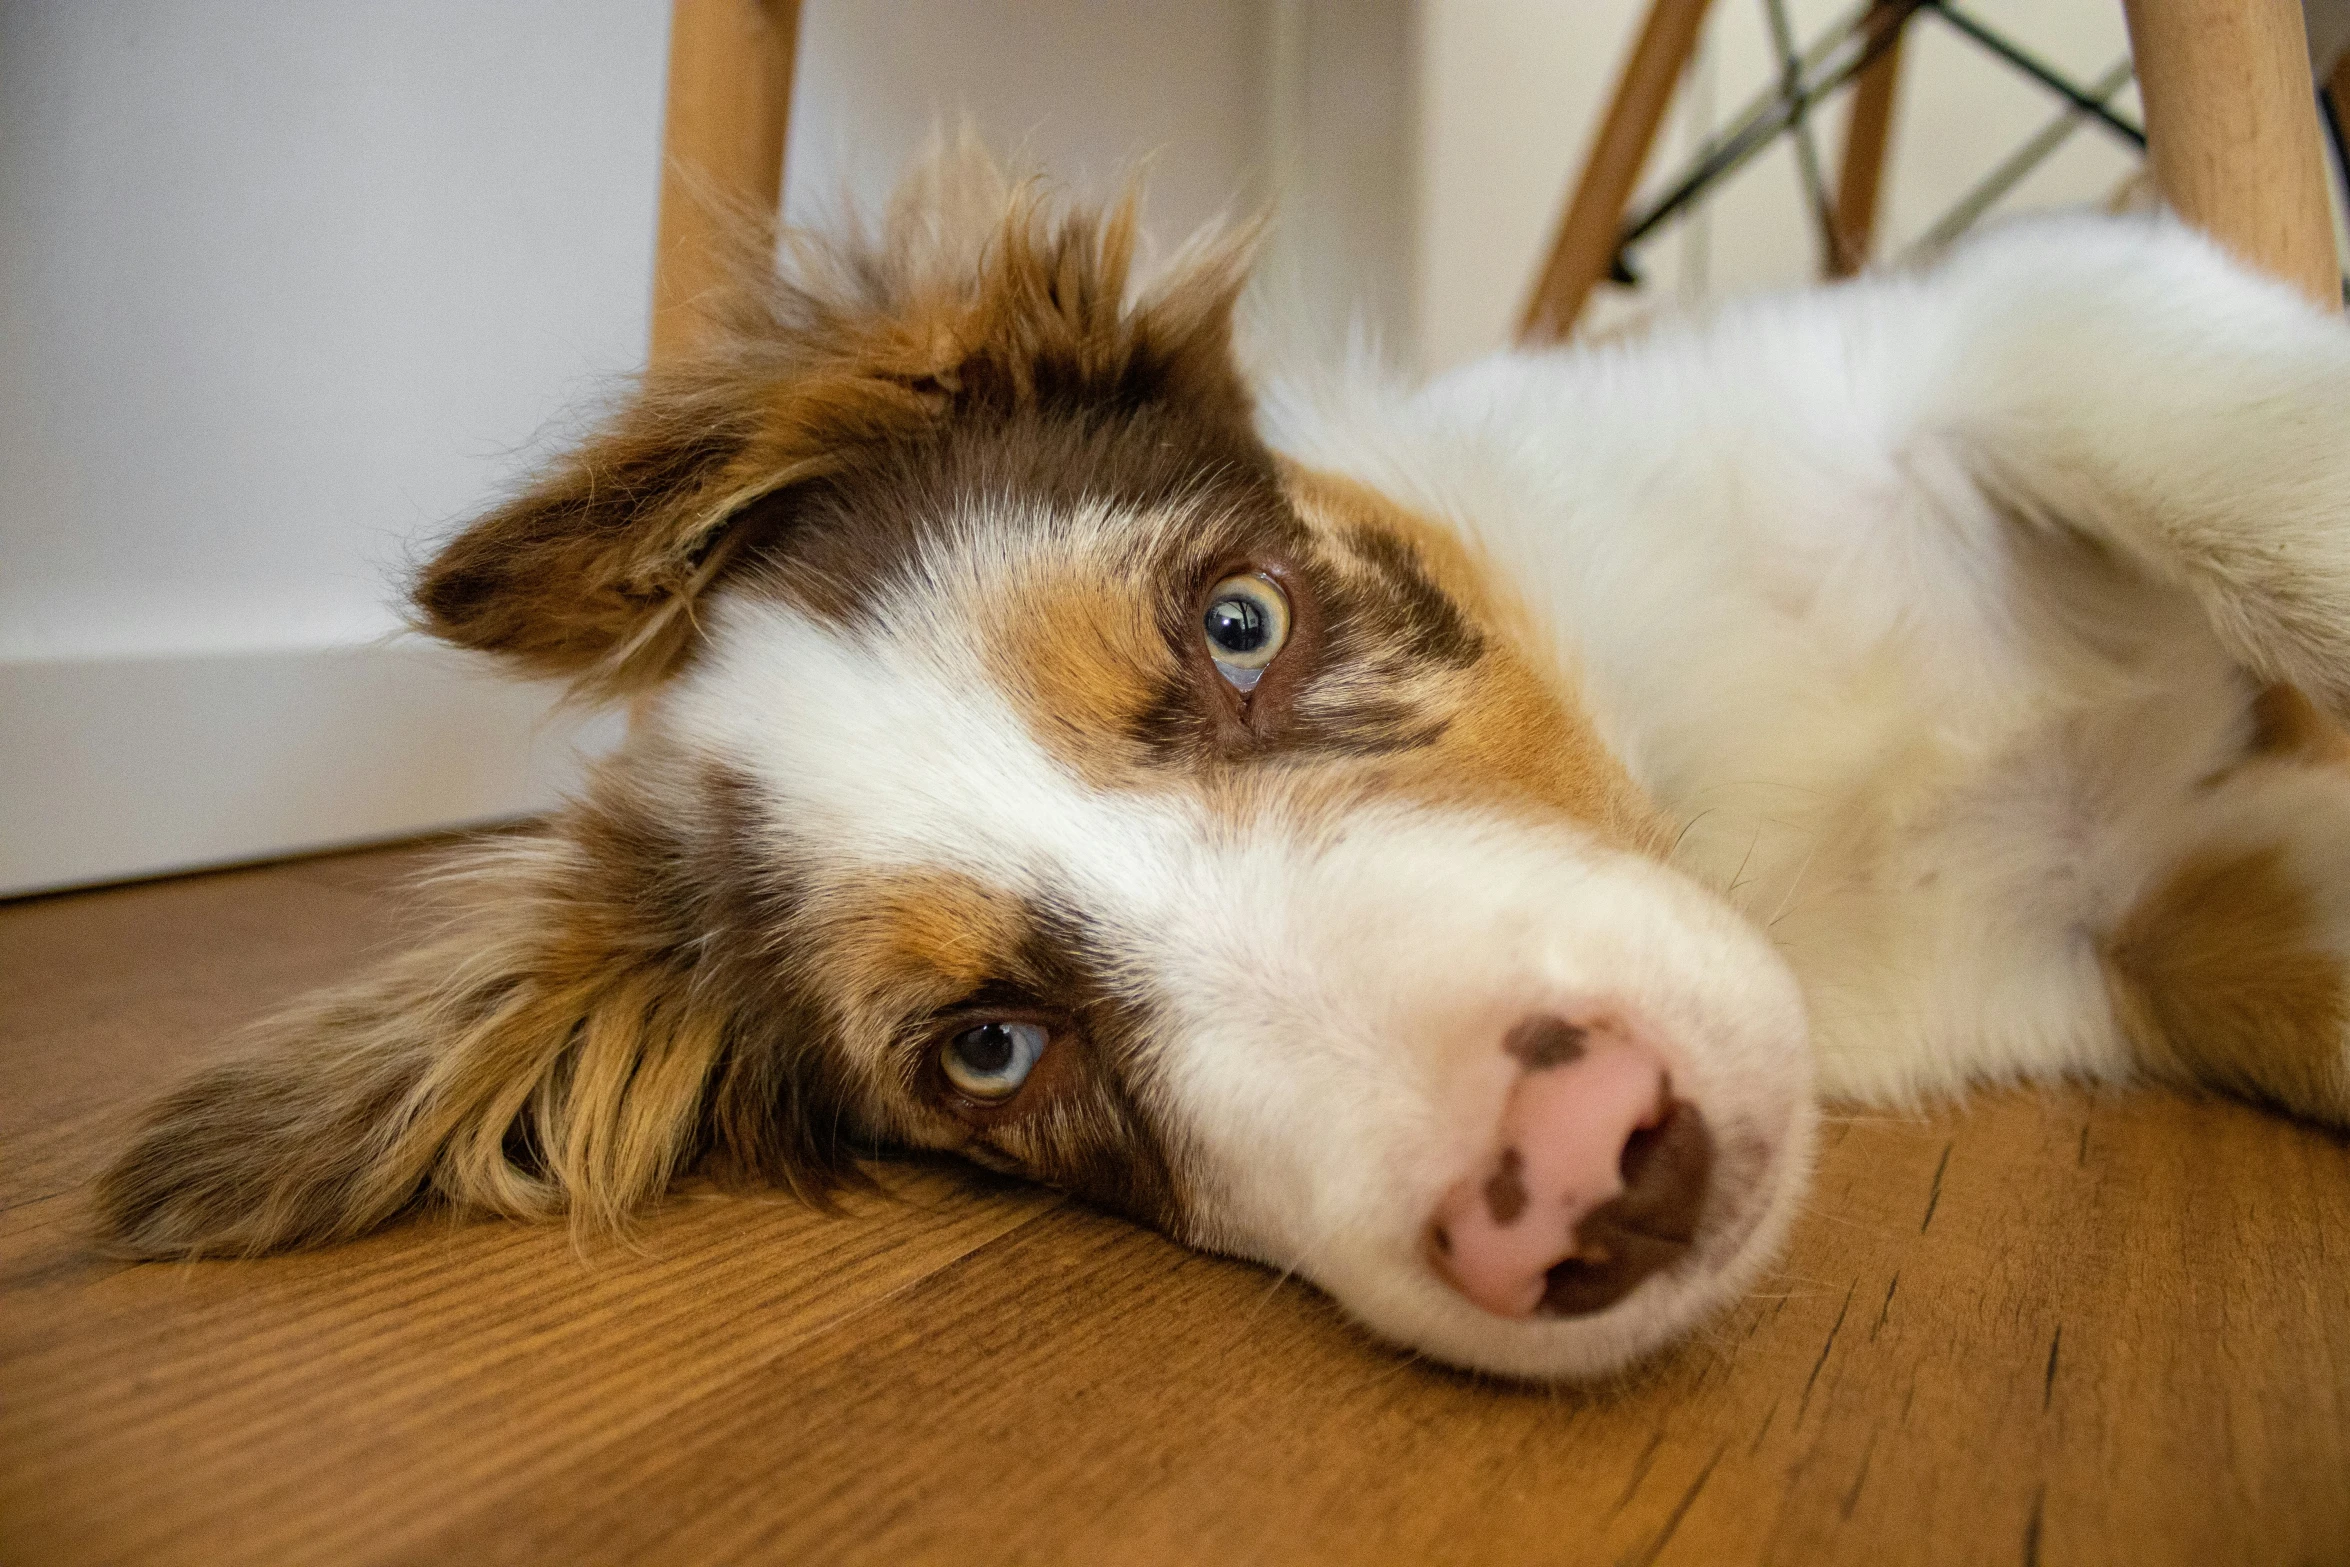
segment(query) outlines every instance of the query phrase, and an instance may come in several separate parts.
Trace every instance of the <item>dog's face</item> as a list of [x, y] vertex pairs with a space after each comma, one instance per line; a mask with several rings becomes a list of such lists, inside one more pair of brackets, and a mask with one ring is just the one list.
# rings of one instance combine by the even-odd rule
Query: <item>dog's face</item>
[[[1745, 1283], [1768, 1246], [1805, 1147], [1801, 1014], [1786, 970], [1741, 921], [1658, 864], [1662, 827], [1466, 555], [1442, 533], [1349, 485], [1294, 471], [1204, 472], [1170, 499], [983, 489], [961, 482], [952, 457], [902, 490], [845, 490], [773, 560], [716, 594], [701, 655], [653, 704], [641, 741], [679, 791], [664, 806], [724, 837], [724, 874], [790, 908], [771, 936], [822, 1029], [842, 1108], [879, 1141], [945, 1150], [1072, 1190], [1195, 1244], [1303, 1272], [1388, 1336], [1473, 1365], [1539, 1375], [1589, 1370], [1656, 1343]], [[1668, 1134], [1648, 1207], [1613, 1238], [1584, 1222], [1623, 1185], [1628, 1144]]]
[[[565, 978], [514, 976], [464, 1015], [481, 1112], [448, 1111], [403, 1176], [489, 1207], [554, 1177], [574, 1204], [608, 1205], [619, 1167], [664, 1172], [710, 1144], [805, 1182], [845, 1143], [941, 1149], [1070, 1190], [1193, 1244], [1303, 1273], [1379, 1333], [1456, 1363], [1539, 1377], [1598, 1372], [1669, 1339], [1748, 1283], [1778, 1238], [1807, 1165], [1811, 1114], [1804, 1026], [1793, 978], [1756, 931], [1663, 863], [1672, 834], [1595, 731], [1557, 649], [1448, 529], [1355, 484], [1278, 461], [1259, 441], [1227, 341], [1238, 260], [1211, 252], [1129, 302], [1125, 218], [1051, 220], [1017, 201], [979, 243], [957, 249], [902, 224], [880, 249], [808, 258], [725, 356], [665, 383], [528, 495], [456, 540], [424, 576], [418, 604], [440, 635], [635, 698], [632, 736], [570, 819], [540, 881]], [[536, 936], [476, 968], [555, 969]], [[537, 1043], [484, 1045], [511, 1012]], [[415, 1104], [464, 1078], [436, 1065]]]

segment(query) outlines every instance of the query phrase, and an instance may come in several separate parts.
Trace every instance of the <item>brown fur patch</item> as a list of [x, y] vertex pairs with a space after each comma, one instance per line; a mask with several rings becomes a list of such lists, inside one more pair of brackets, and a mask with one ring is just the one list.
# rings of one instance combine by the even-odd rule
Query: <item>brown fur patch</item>
[[2311, 898], [2294, 879], [2281, 847], [2201, 855], [2191, 858], [2128, 915], [2105, 948], [2106, 971], [2117, 1017], [2146, 1065], [2161, 1075], [2220, 1088], [2338, 1124], [2350, 1118], [2350, 1083], [2345, 1082], [2345, 1023], [2350, 1021], [2350, 997], [2341, 960], [2318, 941]]
[[2288, 759], [2350, 768], [2350, 737], [2293, 685], [2278, 683], [2264, 687], [2253, 703], [2253, 734], [2248, 748], [2256, 757]]
[[[1033, 589], [996, 589], [987, 610], [990, 669], [1042, 742], [1098, 786], [1160, 787], [1186, 776], [1224, 810], [1260, 810], [1275, 796], [1307, 818], [1334, 815], [1372, 797], [1570, 818], [1617, 846], [1661, 854], [1667, 840], [1663, 822], [1575, 705], [1570, 682], [1549, 668], [1520, 608], [1451, 532], [1354, 482], [1283, 465], [1287, 505], [1268, 506], [1245, 489], [1205, 512], [1202, 526], [1153, 543], [1138, 520], [1138, 546], [1056, 563]], [[1222, 687], [1204, 651], [1194, 598], [1202, 576], [1233, 569], [1268, 570], [1287, 586], [1293, 611], [1291, 642], [1244, 704]]]
[[790, 897], [739, 879], [747, 860], [727, 845], [727, 786], [717, 779], [700, 800], [654, 800], [617, 772], [602, 774], [591, 797], [536, 833], [488, 846], [437, 879], [448, 908], [445, 934], [391, 961], [361, 983], [317, 997], [258, 1028], [249, 1057], [200, 1076], [149, 1112], [136, 1143], [99, 1182], [100, 1221], [116, 1248], [142, 1257], [244, 1254], [348, 1239], [428, 1200], [469, 1211], [538, 1218], [567, 1210], [582, 1230], [616, 1229], [706, 1151], [738, 1170], [816, 1194], [850, 1174], [837, 1133], [843, 1084], [821, 1052], [810, 999], [767, 954]]
[[1027, 914], [1018, 900], [952, 873], [905, 871], [878, 875], [830, 890], [816, 899], [800, 962], [815, 969], [818, 988], [845, 1010], [890, 1017], [925, 1014], [937, 1006], [965, 997], [1001, 976], [1027, 936]]
[[1418, 604], [1418, 615], [1431, 655], [1461, 661], [1473, 656], [1485, 630], [1523, 638], [1531, 626], [1500, 587], [1489, 565], [1478, 559], [1457, 532], [1402, 505], [1360, 481], [1286, 462], [1281, 465], [1283, 487], [1300, 513], [1342, 537], [1354, 552], [1380, 564]]
[[970, 607], [981, 629], [990, 680], [1007, 696], [1039, 743], [1097, 785], [1111, 785], [1145, 764], [1147, 758], [1137, 734], [1143, 717], [1177, 673], [1176, 660], [1165, 639], [1157, 599], [1169, 589], [1149, 575], [1117, 571], [1118, 560], [1054, 563], [989, 586], [987, 603]]
[[[420, 624], [449, 642], [502, 654], [530, 673], [566, 678], [593, 695], [630, 694], [678, 669], [695, 644], [694, 602], [723, 574], [791, 545], [809, 501], [882, 478], [897, 487], [927, 464], [907, 454], [985, 427], [1058, 425], [1061, 444], [1108, 419], [1151, 422], [1154, 410], [1179, 409], [1186, 440], [1131, 443], [1127, 464], [1163, 448], [1196, 473], [1200, 457], [1250, 459], [1249, 398], [1229, 355], [1231, 307], [1244, 278], [1249, 235], [1194, 250], [1179, 272], [1130, 301], [1137, 208], [1132, 194], [1106, 212], [1054, 209], [1033, 185], [1011, 188], [985, 159], [969, 151], [902, 197], [882, 235], [835, 245], [791, 235], [778, 277], [734, 302], [710, 354], [648, 377], [632, 404], [522, 495], [460, 533], [420, 574], [413, 597]], [[810, 598], [843, 610], [862, 586], [854, 574], [818, 569], [799, 578]], [[881, 514], [881, 538], [904, 534], [902, 505]], [[862, 511], [846, 536], [866, 540], [876, 517]], [[1090, 473], [1085, 462], [1054, 462], [1064, 476]]]
[[1436, 753], [1416, 759], [1408, 787], [1417, 797], [1440, 803], [1484, 802], [1524, 806], [1571, 818], [1615, 846], [1661, 858], [1670, 843], [1670, 830], [1580, 710], [1564, 704], [1522, 653], [1506, 647], [1480, 663], [1474, 698], [1461, 707]]

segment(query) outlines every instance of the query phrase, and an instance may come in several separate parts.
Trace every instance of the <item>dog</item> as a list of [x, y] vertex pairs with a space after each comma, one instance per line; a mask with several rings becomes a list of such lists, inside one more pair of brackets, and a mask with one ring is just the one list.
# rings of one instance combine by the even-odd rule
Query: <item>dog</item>
[[1683, 1337], [1767, 1267], [1804, 1193], [1821, 1099], [1898, 1106], [2015, 1078], [2168, 1079], [2350, 1126], [2350, 747], [2332, 722], [2350, 714], [2350, 331], [2170, 219], [2057, 218], [1991, 233], [1930, 270], [1752, 301], [1623, 341], [1502, 353], [1413, 390], [1364, 372], [1273, 384], [1244, 373], [1234, 336], [1249, 236], [1210, 233], [1139, 282], [1134, 201], [1079, 205], [951, 155], [903, 191], [875, 236], [794, 237], [707, 354], [654, 372], [598, 433], [440, 549], [414, 584], [415, 617], [440, 638], [633, 710], [627, 738], [553, 818], [471, 852], [441, 935], [265, 1026], [254, 1050], [163, 1099], [98, 1190], [105, 1236], [133, 1257], [234, 1256], [345, 1240], [423, 1206], [619, 1227], [693, 1167], [823, 1196], [877, 1149], [940, 1150], [1069, 1191], [1192, 1245], [1303, 1275], [1379, 1336], [1453, 1364], [1533, 1380], [1604, 1375]]

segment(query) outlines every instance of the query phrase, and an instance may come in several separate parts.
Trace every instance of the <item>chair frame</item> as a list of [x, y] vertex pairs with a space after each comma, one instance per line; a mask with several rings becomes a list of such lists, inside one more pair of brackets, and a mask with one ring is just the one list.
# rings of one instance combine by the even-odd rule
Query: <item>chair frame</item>
[[[2145, 134], [2157, 188], [2168, 205], [2249, 263], [2294, 284], [2327, 309], [2340, 309], [2342, 299], [2311, 68], [2297, 0], [2123, 0], [2146, 119]], [[1618, 266], [1625, 213], [1673, 93], [1696, 47], [1711, 0], [1654, 0], [1634, 42], [1520, 319], [1519, 340], [1532, 343], [1561, 340], [1571, 332], [1594, 288]], [[1877, 0], [1862, 25], [1871, 35], [1852, 100], [1823, 269], [1831, 276], [1851, 275], [1865, 265], [1874, 235], [1898, 80], [1900, 36], [1922, 0]], [[2332, 92], [2337, 116], [2350, 101], [2350, 59], [2335, 70]]]

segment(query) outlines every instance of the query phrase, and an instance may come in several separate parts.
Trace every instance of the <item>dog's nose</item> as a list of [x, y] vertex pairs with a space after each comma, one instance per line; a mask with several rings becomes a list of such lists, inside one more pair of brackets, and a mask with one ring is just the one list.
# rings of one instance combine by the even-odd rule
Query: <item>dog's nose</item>
[[1502, 1111], [1496, 1155], [1445, 1194], [1431, 1222], [1428, 1241], [1436, 1269], [1479, 1307], [1505, 1317], [1574, 1316], [1601, 1311], [1686, 1253], [1697, 1229], [1713, 1158], [1712, 1138], [1695, 1104], [1675, 1098], [1666, 1065], [1655, 1053], [1610, 1027], [1581, 1027], [1558, 1017], [1530, 1018], [1511, 1031], [1505, 1046], [1522, 1066]]

